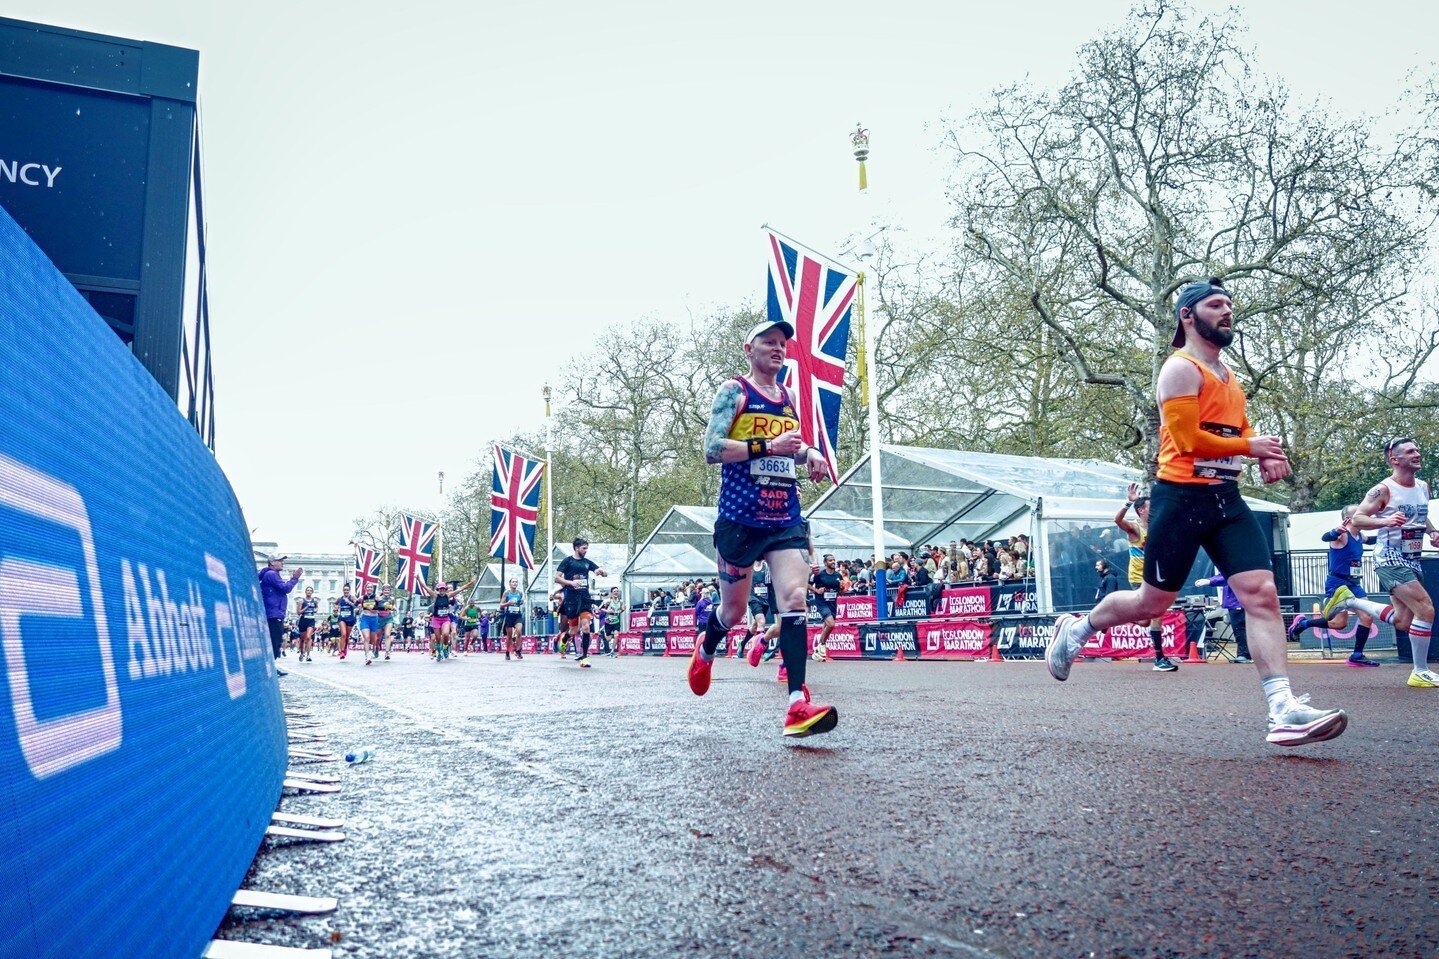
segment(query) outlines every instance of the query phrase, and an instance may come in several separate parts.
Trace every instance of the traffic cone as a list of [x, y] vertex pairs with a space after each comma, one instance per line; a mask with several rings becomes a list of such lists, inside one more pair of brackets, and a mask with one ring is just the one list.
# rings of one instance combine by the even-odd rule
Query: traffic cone
[[997, 641], [991, 636], [990, 649], [990, 654], [988, 658], [988, 662], [1003, 662], [1003, 658], [998, 649]]
[[1189, 639], [1188, 636], [1187, 623], [1186, 625], [1186, 653], [1184, 657], [1181, 661], [1187, 664], [1203, 664], [1207, 661], [1199, 654], [1199, 644]]
[[906, 658], [903, 646], [897, 648], [895, 660], [897, 662], [905, 662]]

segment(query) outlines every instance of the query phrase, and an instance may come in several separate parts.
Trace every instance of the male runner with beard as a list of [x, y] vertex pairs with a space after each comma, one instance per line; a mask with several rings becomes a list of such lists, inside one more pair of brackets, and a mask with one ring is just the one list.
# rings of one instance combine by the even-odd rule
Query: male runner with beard
[[1158, 478], [1153, 486], [1141, 588], [1109, 594], [1087, 616], [1060, 615], [1045, 657], [1053, 678], [1064, 682], [1085, 643], [1099, 630], [1153, 619], [1167, 610], [1185, 584], [1200, 547], [1205, 550], [1246, 610], [1250, 644], [1268, 706], [1268, 742], [1289, 747], [1332, 739], [1342, 733], [1349, 719], [1343, 710], [1320, 710], [1293, 696], [1287, 671], [1287, 649], [1266, 537], [1237, 489], [1244, 458], [1258, 459], [1262, 480], [1275, 483], [1290, 471], [1278, 437], [1256, 435], [1247, 418], [1245, 393], [1219, 354], [1233, 341], [1231, 298], [1219, 280], [1185, 283], [1177, 292], [1175, 312], [1179, 325], [1172, 344], [1178, 349], [1162, 365], [1156, 387], [1161, 416]]

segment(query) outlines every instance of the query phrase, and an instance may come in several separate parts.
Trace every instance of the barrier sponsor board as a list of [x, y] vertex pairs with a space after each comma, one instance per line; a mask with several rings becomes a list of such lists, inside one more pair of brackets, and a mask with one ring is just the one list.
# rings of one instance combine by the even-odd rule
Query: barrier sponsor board
[[[0, 338], [12, 352], [0, 371], [0, 651], [7, 675], [0, 682], [0, 759], [6, 798], [0, 809], [0, 832], [6, 837], [0, 865], [0, 955], [192, 957], [202, 954], [251, 862], [279, 796], [287, 760], [286, 733], [248, 529], [233, 492], [209, 451], [163, 390], [12, 220], [0, 209]], [[84, 344], [84, 363], [58, 361], [55, 344]]]
[[668, 628], [672, 630], [688, 629], [692, 632], [696, 632], [696, 610], [692, 608], [677, 608], [669, 611]]
[[928, 621], [917, 623], [916, 628], [919, 656], [924, 659], [950, 659], [959, 660], [988, 658], [991, 641], [992, 627], [990, 623], [973, 620], [958, 620], [947, 622]]
[[950, 587], [944, 589], [934, 613], [935, 617], [962, 618], [971, 618], [987, 616], [992, 612], [992, 592], [989, 586], [974, 586], [972, 587]]
[[993, 628], [996, 644], [1003, 657], [1010, 659], [1042, 658], [1053, 632], [1053, 618], [1034, 617], [1017, 620], [1006, 619], [995, 622]]
[[644, 653], [644, 638], [642, 633], [637, 631], [628, 631], [616, 633], [617, 650], [622, 655], [640, 655]]
[[906, 589], [903, 602], [898, 602], [898, 594], [890, 598], [888, 619], [907, 619], [911, 620], [924, 618], [928, 615], [927, 600], [923, 589]]
[[[859, 634], [860, 626], [852, 624], [837, 623], [832, 630], [826, 642], [827, 656], [831, 659], [862, 659], [864, 654]], [[812, 655], [822, 629], [818, 627], [809, 627], [808, 648]]]
[[628, 615], [628, 630], [636, 632], [642, 632], [650, 628], [650, 619], [648, 610], [632, 610]]
[[860, 628], [860, 639], [864, 657], [874, 659], [895, 659], [898, 650], [903, 649], [907, 657], [918, 657], [918, 650], [916, 629], [913, 623], [887, 623], [864, 624]]
[[841, 623], [850, 623], [873, 622], [877, 617], [877, 601], [873, 595], [841, 595], [836, 601], [836, 622]]
[[991, 610], [998, 615], [1011, 614], [1036, 614], [1038, 609], [1036, 588], [1032, 579], [1020, 582], [999, 584], [992, 588]]
[[679, 630], [671, 630], [666, 633], [666, 647], [668, 655], [688, 657], [692, 654], [696, 643], [696, 633], [691, 629], [683, 629]]
[[650, 629], [643, 632], [644, 654], [664, 655], [668, 647], [667, 633], [662, 630]]
[[[1115, 659], [1122, 658], [1148, 657], [1153, 655], [1153, 647], [1146, 624], [1123, 624], [1097, 633], [1081, 650], [1081, 655]], [[1185, 646], [1185, 617], [1182, 611], [1170, 609], [1162, 617], [1162, 647], [1167, 655], [1183, 654]]]

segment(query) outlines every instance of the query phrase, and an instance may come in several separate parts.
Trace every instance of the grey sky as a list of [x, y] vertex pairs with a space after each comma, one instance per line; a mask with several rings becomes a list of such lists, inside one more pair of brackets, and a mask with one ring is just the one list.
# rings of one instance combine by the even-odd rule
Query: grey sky
[[[909, 3], [537, 4], [246, 2], [10, 0], [5, 15], [199, 49], [219, 455], [257, 536], [295, 550], [342, 551], [354, 517], [384, 504], [438, 507], [436, 471], [457, 481], [495, 437], [540, 423], [540, 386], [603, 327], [646, 315], [687, 323], [711, 309], [758, 300], [765, 268], [758, 226], [765, 221], [825, 251], [875, 217], [889, 217], [924, 237], [947, 217], [937, 120], [974, 110], [992, 88], [1028, 76], [1042, 86], [1062, 81], [1080, 44], [1121, 21], [1130, 4], [1113, 0], [1004, 4]], [[1439, 17], [1429, 3], [1253, 3], [1245, 13], [1260, 69], [1284, 77], [1302, 102], [1321, 96], [1346, 115], [1392, 105], [1408, 70], [1428, 66]], [[860, 208], [847, 136], [860, 119], [872, 132], [870, 209]], [[369, 379], [383, 386], [365, 402], [355, 387]]]

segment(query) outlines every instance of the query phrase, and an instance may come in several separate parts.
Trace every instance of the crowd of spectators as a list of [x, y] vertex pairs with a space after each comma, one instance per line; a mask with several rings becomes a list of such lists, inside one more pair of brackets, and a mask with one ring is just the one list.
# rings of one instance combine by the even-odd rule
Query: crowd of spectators
[[[904, 585], [909, 587], [989, 585], [1031, 578], [1033, 574], [1029, 536], [1021, 534], [1007, 539], [973, 542], [966, 539], [952, 540], [946, 545], [928, 544], [912, 553], [896, 552], [885, 561], [887, 583], [893, 588]], [[685, 580], [676, 586], [651, 589], [645, 605], [651, 611], [697, 607], [707, 596], [712, 603], [718, 596], [718, 584], [714, 579]], [[842, 594], [865, 595], [873, 593], [875, 559], [872, 553], [869, 558], [838, 559]]]

